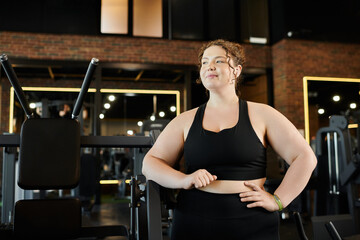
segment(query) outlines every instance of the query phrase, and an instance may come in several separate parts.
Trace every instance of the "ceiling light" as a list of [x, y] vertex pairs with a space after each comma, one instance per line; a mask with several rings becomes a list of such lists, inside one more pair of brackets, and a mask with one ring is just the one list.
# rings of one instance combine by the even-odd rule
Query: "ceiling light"
[[150, 118], [151, 121], [155, 121], [155, 119], [156, 119], [154, 115], [153, 114]]
[[109, 95], [108, 98], [109, 101], [113, 102], [115, 100], [115, 96], [113, 95]]
[[102, 112], [100, 115], [99, 113], [99, 118], [102, 119], [104, 119], [104, 114]]
[[350, 107], [351, 109], [355, 109], [357, 106], [357, 104], [355, 103], [350, 103]]
[[105, 109], [108, 109], [112, 106], [108, 103], [105, 103], [104, 106]]
[[171, 112], [175, 112], [176, 111], [176, 107], [175, 106], [171, 106], [170, 109]]
[[164, 117], [165, 115], [166, 114], [162, 111], [158, 113], [160, 114], [159, 115], [160, 117]]
[[31, 109], [35, 109], [36, 107], [36, 103], [30, 103], [29, 106]]
[[325, 111], [323, 108], [319, 108], [321, 109], [318, 109], [318, 114], [322, 115], [323, 113], [324, 115]]
[[250, 37], [249, 39], [250, 43], [265, 44], [267, 43], [267, 38], [257, 37]]
[[143, 126], [143, 122], [142, 121], [138, 121], [137, 124], [139, 127]]
[[127, 134], [131, 136], [134, 135], [134, 131], [132, 130], [127, 130]]
[[334, 95], [332, 99], [334, 99], [332, 100], [336, 102], [340, 101], [340, 96], [338, 95]]

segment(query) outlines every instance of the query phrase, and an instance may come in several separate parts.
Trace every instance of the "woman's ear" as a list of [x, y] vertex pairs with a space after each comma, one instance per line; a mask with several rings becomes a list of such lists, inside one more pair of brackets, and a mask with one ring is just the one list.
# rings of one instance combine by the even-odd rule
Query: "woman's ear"
[[242, 70], [242, 66], [240, 65], [238, 65], [235, 69], [235, 73], [237, 79], [240, 75]]

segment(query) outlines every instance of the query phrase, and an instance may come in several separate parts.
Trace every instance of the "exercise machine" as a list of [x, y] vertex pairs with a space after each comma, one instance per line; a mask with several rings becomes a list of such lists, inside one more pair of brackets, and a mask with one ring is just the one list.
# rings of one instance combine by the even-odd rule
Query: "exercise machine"
[[348, 126], [348, 120], [343, 116], [335, 115], [330, 117], [329, 126], [319, 129], [316, 136], [316, 154], [318, 161], [318, 165], [314, 172], [316, 183], [314, 194], [314, 215], [312, 218], [314, 233], [314, 239], [324, 239], [328, 234], [326, 226], [330, 221], [337, 228], [340, 235], [347, 236], [360, 233], [360, 203], [358, 186], [360, 183], [360, 162], [359, 147], [360, 145], [359, 126], [357, 130], [357, 146], [353, 146], [354, 138], [350, 133]]
[[[123, 147], [151, 147], [150, 137], [134, 137], [116, 136], [112, 137], [96, 136], [80, 136], [80, 129], [77, 117], [81, 108], [82, 102], [90, 84], [92, 77], [98, 63], [98, 59], [92, 59], [89, 66], [72, 114], [72, 119], [35, 118], [30, 109], [16, 76], [6, 55], [1, 55], [0, 60], [5, 71], [26, 114], [27, 118], [22, 127], [21, 134], [6, 134], [0, 135], [0, 145], [3, 149], [3, 165], [2, 198], [3, 202], [1, 214], [1, 227], [0, 235], [9, 238], [70, 238], [89, 237], [124, 236], [130, 239], [135, 239], [129, 232], [129, 226], [119, 225], [87, 227], [82, 226], [81, 217], [81, 201], [77, 198], [63, 198], [49, 199], [43, 196], [38, 199], [24, 195], [23, 199], [15, 200], [16, 178], [20, 187], [27, 190], [72, 189], [78, 185], [80, 173], [80, 148]], [[15, 147], [20, 147], [19, 162], [19, 168], [18, 177], [15, 169], [17, 154]]]

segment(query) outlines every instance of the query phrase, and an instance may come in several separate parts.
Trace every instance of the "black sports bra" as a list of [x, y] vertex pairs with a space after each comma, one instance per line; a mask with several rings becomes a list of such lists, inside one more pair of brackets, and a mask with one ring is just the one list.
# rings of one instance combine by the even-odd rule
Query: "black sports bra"
[[218, 180], [248, 180], [262, 178], [266, 176], [266, 149], [261, 142], [255, 132], [251, 124], [248, 113], [247, 101], [239, 99], [239, 118], [237, 123], [234, 127], [223, 130], [217, 133], [204, 129], [202, 125], [206, 104], [201, 105], [198, 109], [184, 145], [185, 170], [187, 174], [194, 172], [199, 169], [206, 169], [212, 174], [216, 175]]

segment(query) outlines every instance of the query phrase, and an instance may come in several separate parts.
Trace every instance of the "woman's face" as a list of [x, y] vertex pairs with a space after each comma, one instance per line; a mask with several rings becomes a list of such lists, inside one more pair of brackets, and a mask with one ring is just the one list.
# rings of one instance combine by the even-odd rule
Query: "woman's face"
[[[222, 86], [228, 86], [232, 85], [235, 86], [235, 80], [239, 73], [237, 74], [238, 71], [242, 71], [240, 66], [234, 67], [233, 65], [233, 61], [226, 56], [226, 51], [222, 47], [218, 46], [211, 46], [205, 50], [203, 55], [201, 64], [200, 73], [201, 80], [205, 88], [209, 90], [209, 91], [214, 90]], [[230, 63], [233, 68], [229, 67], [229, 63]]]

